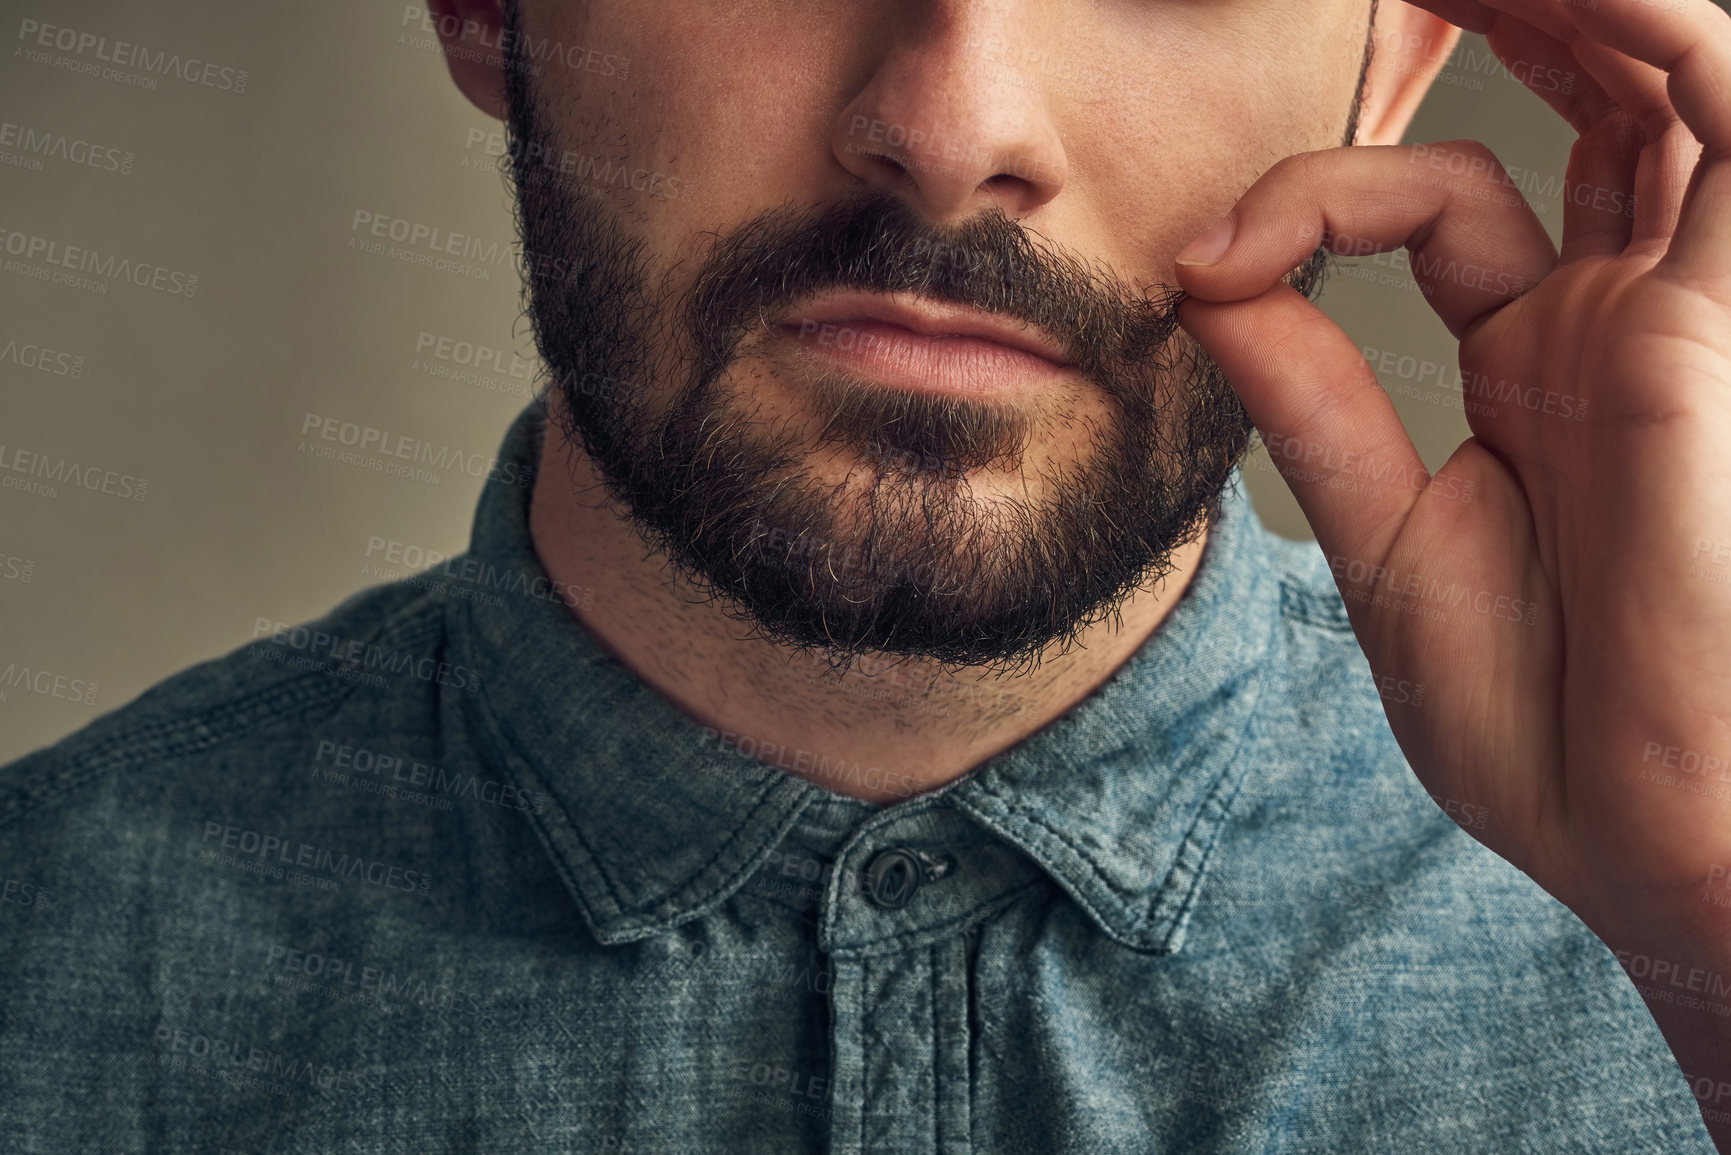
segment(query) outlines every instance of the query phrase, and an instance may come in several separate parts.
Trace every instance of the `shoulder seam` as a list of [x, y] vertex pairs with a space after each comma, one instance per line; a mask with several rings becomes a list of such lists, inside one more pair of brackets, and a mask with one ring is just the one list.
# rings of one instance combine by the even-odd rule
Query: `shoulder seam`
[[170, 757], [213, 747], [240, 735], [267, 718], [283, 713], [285, 707], [314, 707], [347, 694], [352, 687], [340, 684], [321, 686], [313, 682], [318, 673], [310, 671], [288, 683], [270, 688], [217, 708], [210, 713], [147, 726], [115, 736], [95, 752], [66, 759], [63, 772], [23, 788], [0, 809], [0, 827], [4, 827], [28, 813], [58, 799], [90, 780], [151, 758]]
[[[0, 827], [5, 827], [29, 813], [59, 799], [85, 783], [110, 772], [153, 759], [172, 757], [213, 748], [257, 728], [275, 717], [315, 709], [348, 697], [355, 683], [329, 678], [325, 669], [308, 669], [282, 682], [199, 712], [151, 722], [111, 736], [92, 751], [69, 755], [50, 747], [40, 753], [56, 767], [37, 781], [21, 786], [0, 804]], [[431, 612], [443, 613], [443, 606], [435, 602], [382, 622], [372, 636]], [[234, 658], [251, 646], [243, 646], [226, 657]]]

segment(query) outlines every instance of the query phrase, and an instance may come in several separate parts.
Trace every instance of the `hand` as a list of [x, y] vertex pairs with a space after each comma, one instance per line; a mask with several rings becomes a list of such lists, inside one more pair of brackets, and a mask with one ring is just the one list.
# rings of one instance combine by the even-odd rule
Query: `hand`
[[[1375, 675], [1426, 685], [1421, 707], [1384, 700], [1392, 731], [1427, 791], [1487, 819], [1470, 831], [1576, 912], [1626, 962], [1645, 954], [1647, 975], [1731, 975], [1731, 587], [1731, 477], [1731, 19], [1707, 0], [1415, 0], [1450, 21], [1481, 33], [1516, 77], [1574, 75], [1568, 93], [1534, 89], [1580, 133], [1571, 155], [1561, 255], [1493, 156], [1478, 143], [1332, 150], [1290, 158], [1269, 170], [1179, 264], [1183, 324], [1223, 366], [1315, 531]], [[1418, 286], [1458, 339], [1470, 437], [1432, 477], [1353, 341], [1279, 279], [1320, 245], [1355, 255], [1407, 247]], [[1723, 1017], [1654, 1000], [1649, 1004], [1686, 1072], [1731, 1081], [1731, 1030]], [[1721, 1150], [1731, 1152], [1731, 1129], [1707, 1115]]]

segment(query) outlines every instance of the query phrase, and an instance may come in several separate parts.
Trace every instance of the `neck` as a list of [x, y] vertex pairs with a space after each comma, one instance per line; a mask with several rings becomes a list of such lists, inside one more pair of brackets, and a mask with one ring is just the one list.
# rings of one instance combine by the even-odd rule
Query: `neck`
[[[707, 741], [736, 748], [837, 793], [884, 805], [938, 788], [1054, 721], [1098, 687], [1144, 643], [1182, 597], [1200, 562], [1206, 535], [1178, 549], [1170, 575], [1135, 592], [1121, 604], [1119, 615], [1086, 629], [1075, 647], [1047, 656], [1028, 672], [1003, 676], [977, 667], [946, 671], [922, 660], [868, 657], [839, 675], [824, 660], [766, 640], [674, 574], [662, 554], [648, 550], [622, 507], [608, 498], [590, 459], [549, 420], [532, 498], [529, 528], [539, 560], [560, 589], [581, 586], [595, 592], [587, 610], [569, 605], [583, 625], [613, 656], [705, 728]], [[868, 768], [863, 774], [833, 772], [838, 757], [844, 765]]]

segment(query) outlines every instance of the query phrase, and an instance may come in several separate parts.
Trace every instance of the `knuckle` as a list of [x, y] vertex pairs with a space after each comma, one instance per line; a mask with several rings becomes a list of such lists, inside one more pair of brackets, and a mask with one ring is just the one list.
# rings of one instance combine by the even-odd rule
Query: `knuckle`
[[1478, 140], [1461, 139], [1414, 146], [1409, 154], [1409, 160], [1422, 183], [1439, 185], [1455, 182], [1470, 182], [1500, 184], [1506, 182], [1507, 172], [1491, 148]]
[[1463, 150], [1469, 159], [1468, 176], [1474, 179], [1481, 180], [1497, 178], [1503, 174], [1503, 166], [1493, 151], [1481, 142], [1473, 141], [1467, 143]]
[[1284, 157], [1272, 166], [1267, 175], [1275, 181], [1283, 183], [1300, 183], [1315, 179], [1318, 175], [1325, 154], [1317, 152], [1303, 152]]

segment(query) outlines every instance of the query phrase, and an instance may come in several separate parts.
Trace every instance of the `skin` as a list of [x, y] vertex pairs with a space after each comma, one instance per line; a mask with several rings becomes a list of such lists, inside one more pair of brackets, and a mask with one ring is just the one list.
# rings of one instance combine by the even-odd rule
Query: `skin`
[[[1713, 903], [1731, 863], [1731, 824], [1720, 766], [1731, 747], [1731, 603], [1724, 586], [1702, 577], [1718, 541], [1731, 540], [1731, 477], [1722, 451], [1731, 426], [1731, 19], [1711, 4], [1604, 0], [1590, 8], [1541, 0], [1435, 5], [1487, 39], [1502, 60], [1575, 74], [1569, 95], [1532, 85], [1580, 133], [1566, 174], [1571, 187], [1560, 254], [1483, 146], [1453, 141], [1459, 174], [1413, 149], [1339, 150], [1287, 160], [1264, 175], [1233, 210], [1235, 243], [1219, 259], [1183, 268], [1182, 283], [1206, 302], [1185, 308], [1186, 325], [1224, 365], [1259, 429], [1323, 451], [1322, 471], [1283, 470], [1328, 557], [1345, 561], [1339, 585], [1373, 671], [1438, 687], [1420, 710], [1384, 703], [1394, 734], [1430, 793], [1488, 809], [1487, 829], [1475, 835], [1563, 902], [1612, 948], [1639, 985], [1670, 996], [1648, 1002], [1698, 1097], [1719, 1150], [1730, 1152], [1731, 1040], [1724, 1020], [1686, 999], [1713, 1001], [1713, 979], [1731, 972], [1731, 907]], [[1468, 413], [1473, 434], [1426, 485], [1374, 484], [1349, 494], [1326, 484], [1335, 473], [1364, 478], [1366, 458], [1421, 479], [1425, 472], [1389, 401], [1351, 342], [1313, 307], [1273, 280], [1307, 230], [1345, 252], [1407, 248], [1429, 301], [1457, 336], [1466, 379], [1518, 383], [1526, 400]], [[1489, 613], [1452, 612], [1443, 621], [1374, 600], [1414, 575], [1490, 594]], [[1366, 561], [1402, 578], [1353, 582], [1352, 560]], [[1525, 601], [1520, 622], [1497, 614], [1497, 596]], [[1563, 414], [1564, 394], [1587, 404], [1585, 420]]]
[[[1340, 142], [1363, 60], [1368, 5], [1334, 4], [1300, 21], [1257, 3], [1147, 6], [1054, 4], [639, 3], [527, 5], [526, 33], [630, 60], [624, 76], [543, 66], [544, 112], [564, 148], [679, 177], [693, 194], [662, 198], [621, 190], [595, 202], [643, 239], [676, 288], [689, 284], [708, 231], [724, 231], [784, 200], [823, 204], [859, 187], [893, 189], [936, 223], [952, 224], [993, 204], [1063, 246], [1106, 263], [1123, 277], [1174, 284], [1173, 255], [1279, 157]], [[1013, 679], [913, 662], [867, 661], [844, 679], [761, 639], [671, 579], [618, 510], [604, 501], [583, 453], [555, 433], [532, 501], [531, 530], [543, 565], [597, 590], [583, 623], [626, 664], [701, 723], [794, 750], [846, 751], [848, 759], [884, 769], [888, 788], [825, 784], [885, 804], [943, 785], [1057, 718], [1109, 677], [1150, 635], [1184, 592], [1203, 550], [1202, 539], [1180, 550], [1171, 576], [1125, 601], [1118, 620], [1089, 630], [1081, 646]], [[464, 94], [495, 117], [505, 111], [494, 3], [447, 3], [451, 70]], [[1383, 57], [1371, 80], [1359, 137], [1374, 142], [1398, 140], [1434, 69], [1405, 55]], [[876, 153], [896, 149], [852, 128], [856, 119], [928, 127], [974, 145], [975, 163], [901, 149], [906, 168]], [[1427, 12], [1386, 3], [1377, 34], [1390, 42], [1426, 44], [1440, 64], [1456, 33]], [[775, 364], [736, 367], [768, 409], [801, 421], [798, 376]], [[1266, 79], [1254, 87], [1211, 63], [1230, 53], [1257, 63]], [[851, 463], [829, 450], [813, 459], [823, 476], [839, 481]], [[1031, 53], [1045, 53], [1047, 71], [1090, 70], [1076, 83], [1041, 75], [1039, 62], [1016, 66]], [[1056, 437], [1031, 449], [1036, 458], [1072, 456], [1079, 448]], [[987, 489], [1013, 478], [977, 477]], [[1139, 97], [1109, 98], [1127, 85]]]
[[[1428, 793], [1475, 809], [1471, 833], [1573, 909], [1646, 987], [1711, 997], [1710, 977], [1731, 975], [1731, 892], [1731, 800], [1687, 788], [1731, 780], [1731, 593], [1697, 573], [1731, 537], [1731, 238], [1731, 20], [1706, 0], [1527, 0], [1384, 2], [1358, 149], [1337, 149], [1361, 57], [1364, 5], [1323, 0], [1299, 8], [1260, 0], [1070, 3], [1030, 0], [818, 3], [637, 2], [530, 6], [528, 29], [631, 58], [629, 78], [573, 84], [556, 110], [571, 147], [602, 140], [637, 165], [685, 175], [704, 195], [686, 202], [609, 201], [669, 266], [720, 230], [781, 199], [821, 202], [859, 184], [894, 189], [937, 221], [955, 221], [989, 203], [1126, 276], [1184, 286], [1183, 324], [1224, 366], [1328, 555], [1374, 674], [1426, 685], [1422, 708], [1385, 700], [1391, 728]], [[1154, 631], [1194, 573], [1200, 542], [1163, 585], [1140, 592], [1080, 647], [1015, 680], [1022, 711], [931, 717], [911, 708], [862, 707], [839, 685], [815, 681], [711, 607], [687, 604], [620, 517], [554, 468], [540, 473], [531, 528], [550, 573], [602, 589], [583, 622], [646, 680], [706, 724], [805, 749], [840, 749], [932, 789], [1045, 725], [1097, 686]], [[1513, 384], [1523, 399], [1467, 409], [1473, 435], [1431, 478], [1354, 342], [1278, 279], [1320, 243], [1358, 254], [1406, 247], [1426, 296], [1457, 337], [1466, 380]], [[1485, 33], [1497, 55], [1577, 130], [1564, 241], [1560, 254], [1487, 151], [1471, 142], [1394, 147], [1460, 26]], [[983, 168], [904, 167], [848, 148], [853, 114], [980, 137], [989, 152], [1034, 158], [1031, 178]], [[1648, 1003], [1703, 1106], [1731, 1107], [1731, 1027], [1683, 999]], [[504, 88], [495, 64], [453, 54], [452, 75], [477, 106], [498, 116]], [[1103, 84], [1002, 67], [1026, 51], [1085, 62]], [[444, 0], [439, 10], [496, 30], [499, 16], [485, 0]], [[1467, 591], [1442, 614], [1414, 612], [1437, 586]], [[1099, 99], [1100, 92], [1151, 78], [1156, 99]], [[550, 442], [548, 457], [586, 481], [580, 453]], [[798, 406], [795, 392], [765, 381], [765, 404]], [[1731, 1152], [1731, 1127], [1703, 1111], [1720, 1151]], [[1574, 75], [1568, 95], [1544, 82], [1551, 68]], [[947, 676], [918, 668], [901, 676], [916, 686]]]

